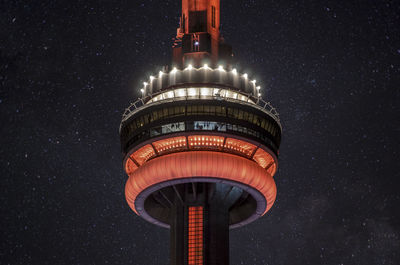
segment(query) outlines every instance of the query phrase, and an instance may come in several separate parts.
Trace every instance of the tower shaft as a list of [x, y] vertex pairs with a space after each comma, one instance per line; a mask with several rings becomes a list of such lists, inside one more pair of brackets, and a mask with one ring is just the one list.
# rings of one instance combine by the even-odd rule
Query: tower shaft
[[[170, 220], [171, 236], [171, 265], [212, 265], [229, 264], [229, 209], [238, 199], [242, 194], [242, 190], [224, 184], [200, 183], [191, 183], [187, 184], [176, 186], [173, 202], [173, 213]], [[165, 190], [163, 194], [169, 194]]]

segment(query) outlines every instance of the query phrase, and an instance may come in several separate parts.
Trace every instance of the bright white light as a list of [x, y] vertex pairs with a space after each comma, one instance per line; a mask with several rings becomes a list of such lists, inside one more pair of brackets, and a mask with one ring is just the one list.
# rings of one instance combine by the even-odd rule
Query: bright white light
[[144, 93], [144, 89], [140, 89], [141, 92]]
[[[187, 88], [183, 88], [177, 89], [162, 93], [151, 99], [148, 103], [159, 101], [176, 97], [181, 98], [188, 96], [189, 97], [194, 97], [207, 98], [211, 96], [217, 96], [217, 94], [219, 98], [228, 98], [237, 99], [242, 101], [253, 102], [246, 96], [236, 92], [230, 90], [218, 88], [206, 87], [198, 88], [192, 87]], [[142, 92], [146, 90], [146, 86], [145, 88], [141, 90]], [[261, 95], [259, 93], [259, 98]]]
[[237, 70], [234, 68], [232, 71], [233, 74], [236, 75], [237, 75]]
[[243, 77], [247, 79], [248, 77], [247, 73], [243, 74]]
[[255, 86], [256, 81], [257, 80], [253, 80], [251, 81]]
[[169, 91], [169, 92], [164, 93], [164, 98], [173, 98], [174, 96], [174, 92], [173, 91]]
[[177, 72], [177, 68], [175, 66], [171, 72], [172, 74], [173, 72], [173, 74]]
[[190, 63], [187, 68], [188, 70], [192, 70], [193, 68], [193, 67]]
[[151, 82], [156, 78], [154, 76], [150, 76], [150, 80]]
[[258, 93], [258, 96], [261, 97], [261, 93]]
[[204, 64], [203, 67], [203, 68], [208, 69], [209, 69], [208, 64]]
[[149, 84], [147, 82], [143, 82], [143, 85], [146, 86]]
[[262, 87], [258, 86], [256, 88], [257, 90], [261, 90], [259, 89]]
[[213, 89], [211, 88], [203, 87], [205, 88], [201, 88], [200, 91], [200, 95], [203, 96], [211, 96], [212, 94]]
[[198, 90], [197, 88], [189, 88], [187, 89], [188, 95], [188, 96], [192, 96], [191, 97], [198, 95], [197, 89]]
[[176, 90], [175, 90], [177, 97], [185, 97], [186, 95], [186, 90], [184, 89], [178, 89]]
[[224, 69], [222, 65], [221, 64], [218, 68], [219, 71], [224, 71]]
[[159, 73], [160, 78], [161, 76], [162, 78], [163, 73], [161, 70]]
[[199, 42], [197, 41], [196, 40], [194, 44], [197, 46], [199, 45]]

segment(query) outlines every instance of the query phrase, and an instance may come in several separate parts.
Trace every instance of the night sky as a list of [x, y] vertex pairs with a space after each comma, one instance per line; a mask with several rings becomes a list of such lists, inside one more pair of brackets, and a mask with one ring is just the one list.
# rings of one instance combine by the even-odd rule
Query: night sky
[[[138, 98], [142, 82], [170, 62], [172, 40], [178, 27], [181, 4], [179, 0], [88, 1], [6, 1], [0, 1], [0, 175], [1, 179], [0, 210], [0, 264], [169, 264], [169, 231], [146, 222], [131, 211], [124, 199], [124, 186], [127, 178], [122, 169], [118, 129], [122, 113], [129, 103]], [[400, 177], [400, 4], [396, 1], [331, 1], [222, 0], [222, 32], [225, 40], [233, 46], [237, 69], [255, 78], [261, 84], [263, 97], [278, 108], [283, 126], [283, 136], [280, 151], [280, 166], [275, 178], [278, 189], [277, 202], [268, 214], [246, 227], [231, 231], [231, 265], [297, 265], [400, 264], [400, 195], [398, 181]]]

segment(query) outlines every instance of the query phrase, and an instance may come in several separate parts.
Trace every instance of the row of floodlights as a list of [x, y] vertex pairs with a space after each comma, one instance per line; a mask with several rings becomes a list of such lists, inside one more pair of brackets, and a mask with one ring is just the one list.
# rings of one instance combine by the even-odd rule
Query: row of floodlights
[[[251, 80], [253, 81], [249, 81], [256, 87], [257, 91], [260, 91], [261, 87], [256, 85], [256, 80]], [[184, 70], [184, 71], [189, 70], [193, 70], [193, 68], [192, 64], [189, 64]], [[226, 72], [226, 71], [222, 65], [219, 65], [217, 69], [220, 71]], [[207, 65], [209, 64], [205, 64], [199, 69], [212, 69]], [[178, 70], [175, 66], [171, 71], [171, 74], [175, 74]], [[231, 70], [232, 74], [236, 75], [238, 74], [236, 68], [235, 68]], [[161, 78], [165, 73], [162, 71], [160, 71], [159, 74], [159, 78]], [[242, 76], [246, 79], [248, 78], [248, 74], [246, 73], [245, 72]], [[155, 78], [155, 77], [151, 75], [150, 78], [150, 82], [152, 82]], [[143, 82], [143, 84], [145, 89], [148, 84], [149, 86], [148, 82]], [[146, 91], [143, 88], [139, 90], [143, 93]], [[261, 93], [258, 93], [258, 96], [261, 97]]]

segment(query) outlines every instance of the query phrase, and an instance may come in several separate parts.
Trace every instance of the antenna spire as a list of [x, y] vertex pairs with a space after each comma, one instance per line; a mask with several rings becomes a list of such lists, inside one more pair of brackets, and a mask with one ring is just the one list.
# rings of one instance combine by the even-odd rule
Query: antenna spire
[[173, 44], [173, 64], [181, 68], [189, 63], [196, 66], [200, 66], [204, 63], [209, 63], [214, 66], [221, 62], [230, 66], [232, 54], [232, 49], [229, 45], [225, 44], [220, 34], [220, 0], [182, 0], [182, 13], [180, 21], [180, 26], [177, 30], [177, 34]]

